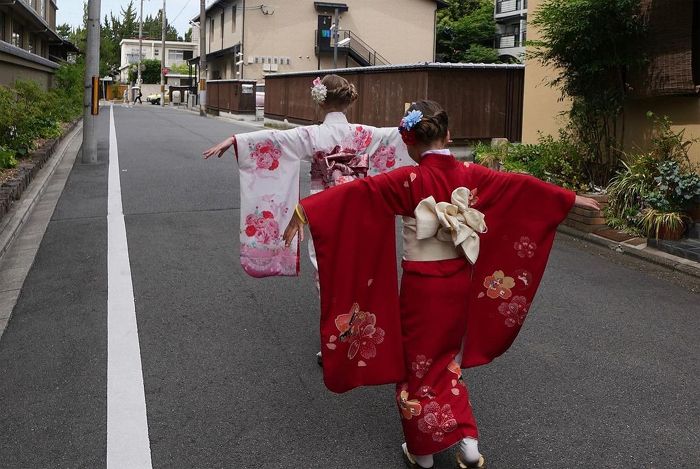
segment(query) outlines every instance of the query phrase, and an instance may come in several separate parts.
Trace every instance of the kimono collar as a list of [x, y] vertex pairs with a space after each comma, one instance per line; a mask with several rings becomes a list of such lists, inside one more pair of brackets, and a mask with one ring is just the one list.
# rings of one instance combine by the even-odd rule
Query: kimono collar
[[323, 124], [328, 125], [348, 124], [347, 118], [345, 114], [341, 112], [330, 112], [326, 114]]
[[440, 149], [438, 150], [430, 150], [425, 152], [421, 155], [421, 159], [419, 165], [450, 167], [458, 164], [457, 160], [454, 157], [448, 149]]

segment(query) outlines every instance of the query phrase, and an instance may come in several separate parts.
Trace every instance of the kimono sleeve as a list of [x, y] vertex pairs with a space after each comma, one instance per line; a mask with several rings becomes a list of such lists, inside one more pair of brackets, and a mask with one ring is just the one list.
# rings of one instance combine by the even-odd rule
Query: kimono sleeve
[[405, 177], [401, 169], [388, 174], [357, 180], [303, 199], [301, 203], [308, 219], [318, 262], [321, 302], [320, 334], [324, 365], [324, 382], [330, 391], [343, 392], [362, 385], [373, 385], [400, 382], [405, 374], [399, 308], [395, 247], [395, 213], [411, 213], [413, 206], [410, 192], [403, 184]]
[[408, 154], [407, 148], [400, 135], [397, 127], [385, 127], [383, 128], [373, 128], [373, 137], [372, 142], [367, 151], [369, 155], [369, 175], [377, 175], [405, 166], [411, 166], [415, 164]]
[[473, 164], [468, 169], [474, 197], [473, 206], [484, 213], [489, 232], [481, 236], [481, 250], [475, 266], [470, 296], [468, 319], [462, 366], [469, 367], [485, 364], [505, 352], [515, 339], [528, 313], [544, 272], [557, 228], [572, 207], [575, 197], [574, 193], [530, 176], [493, 171]]
[[254, 277], [281, 276], [296, 276], [299, 271], [299, 246], [296, 240], [287, 248], [281, 240], [281, 231], [289, 221], [299, 198], [299, 180], [300, 162], [302, 158], [311, 154], [311, 149], [318, 127], [313, 126], [281, 131], [267, 130], [236, 135], [236, 140], [240, 178], [240, 262], [245, 272]]

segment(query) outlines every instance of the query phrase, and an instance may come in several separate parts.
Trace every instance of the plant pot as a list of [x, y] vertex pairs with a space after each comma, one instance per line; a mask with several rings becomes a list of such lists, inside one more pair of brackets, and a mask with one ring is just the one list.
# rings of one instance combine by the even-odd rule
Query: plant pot
[[676, 241], [682, 239], [683, 236], [686, 230], [686, 226], [684, 225], [677, 227], [670, 227], [665, 225], [659, 226], [658, 235], [658, 239], [663, 240]]

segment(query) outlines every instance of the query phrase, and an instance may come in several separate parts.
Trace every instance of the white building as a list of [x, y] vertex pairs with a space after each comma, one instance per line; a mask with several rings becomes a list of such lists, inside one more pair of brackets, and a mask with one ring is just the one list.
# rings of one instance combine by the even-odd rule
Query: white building
[[[165, 67], [167, 68], [176, 65], [187, 65], [189, 59], [198, 55], [198, 44], [191, 42], [165, 41]], [[120, 72], [120, 80], [125, 83], [128, 81], [128, 70], [130, 65], [138, 63], [139, 59], [139, 39], [123, 39], [120, 44], [121, 51]], [[142, 60], [150, 59], [161, 60], [161, 50], [162, 42], [159, 40], [142, 40]]]
[[495, 5], [495, 18], [497, 25], [497, 33], [495, 47], [498, 51], [500, 58], [505, 61], [511, 61], [516, 60], [519, 62], [524, 62], [527, 19], [527, 0], [496, 0]]

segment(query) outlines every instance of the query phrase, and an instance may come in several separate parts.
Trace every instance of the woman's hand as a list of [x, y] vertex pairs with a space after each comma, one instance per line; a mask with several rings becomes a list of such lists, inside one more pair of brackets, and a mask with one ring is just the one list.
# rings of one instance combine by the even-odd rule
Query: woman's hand
[[233, 145], [234, 141], [234, 137], [230, 137], [216, 145], [210, 148], [203, 152], [203, 158], [207, 159], [215, 155], [219, 158]]
[[298, 213], [295, 211], [293, 216], [286, 228], [283, 235], [283, 239], [286, 247], [290, 246], [292, 241], [297, 234], [299, 234], [299, 242], [302, 242], [304, 239], [304, 223], [299, 217]]
[[599, 203], [594, 199], [587, 197], [576, 195], [575, 201], [574, 205], [578, 207], [593, 210], [599, 211], [601, 209]]

